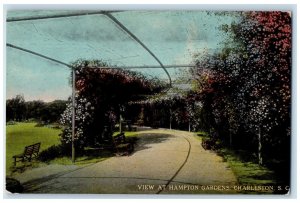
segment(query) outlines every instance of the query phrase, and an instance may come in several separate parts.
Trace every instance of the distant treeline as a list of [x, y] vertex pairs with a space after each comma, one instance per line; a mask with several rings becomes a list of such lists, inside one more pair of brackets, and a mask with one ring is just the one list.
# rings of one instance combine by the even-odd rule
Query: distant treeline
[[24, 97], [22, 95], [18, 95], [14, 98], [6, 100], [6, 121], [19, 121], [34, 120], [45, 123], [51, 123], [58, 122], [60, 118], [61, 115], [66, 108], [67, 101], [63, 100], [57, 100], [50, 102], [45, 102], [40, 100], [32, 101], [25, 101]]

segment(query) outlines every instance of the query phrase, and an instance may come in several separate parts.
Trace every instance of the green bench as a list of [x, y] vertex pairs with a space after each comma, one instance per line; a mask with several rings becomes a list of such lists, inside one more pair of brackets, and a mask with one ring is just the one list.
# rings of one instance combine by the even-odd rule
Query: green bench
[[32, 159], [37, 157], [39, 153], [41, 143], [35, 143], [37, 144], [33, 144], [25, 147], [24, 152], [21, 154], [15, 155], [13, 156], [14, 162], [14, 166], [16, 166], [16, 162], [23, 161], [21, 162], [28, 161], [30, 162]]
[[118, 134], [114, 136], [113, 137], [113, 142], [116, 152], [117, 155], [128, 155], [133, 152], [134, 148], [134, 145], [131, 143], [127, 142], [125, 136], [124, 132]]

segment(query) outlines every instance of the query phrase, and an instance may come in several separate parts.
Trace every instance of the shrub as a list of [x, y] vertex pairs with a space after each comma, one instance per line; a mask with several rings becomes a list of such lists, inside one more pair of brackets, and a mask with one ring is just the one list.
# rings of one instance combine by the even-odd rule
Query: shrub
[[218, 137], [217, 138], [216, 133], [211, 133], [213, 134], [209, 137], [202, 137], [202, 147], [206, 150], [215, 150], [213, 151], [220, 149], [222, 147], [222, 143]]
[[8, 125], [15, 125], [17, 123], [14, 121], [9, 121], [5, 124]]
[[70, 156], [70, 150], [69, 150], [65, 147], [62, 145], [54, 145], [42, 151], [39, 155], [38, 160], [42, 161], [43, 162], [47, 162], [56, 158], [66, 156]]
[[19, 193], [23, 192], [24, 188], [23, 187], [18, 180], [17, 180], [13, 178], [8, 178], [7, 176], [6, 181], [6, 190], [12, 193]]

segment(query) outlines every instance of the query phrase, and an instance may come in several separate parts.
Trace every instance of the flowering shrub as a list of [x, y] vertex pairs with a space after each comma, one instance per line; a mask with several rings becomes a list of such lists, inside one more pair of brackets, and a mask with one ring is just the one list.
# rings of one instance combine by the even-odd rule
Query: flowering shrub
[[[213, 129], [217, 131], [223, 140], [228, 141], [229, 137], [228, 134], [234, 135], [234, 146], [257, 152], [257, 143], [260, 142], [265, 157], [271, 157], [282, 160], [289, 160], [290, 102], [291, 94], [290, 90], [291, 68], [291, 19], [289, 13], [285, 12], [243, 12], [239, 22], [223, 28], [234, 41], [231, 45], [226, 44], [221, 52], [213, 54], [207, 54], [196, 60], [197, 68], [193, 70], [193, 74], [197, 83], [197, 94], [203, 105], [212, 118], [210, 122]], [[278, 148], [283, 149], [278, 152]]]
[[[79, 97], [76, 93], [75, 100], [75, 107], [76, 111], [75, 116], [75, 129], [74, 140], [77, 146], [81, 148], [85, 145], [86, 137], [88, 137], [84, 134], [85, 130], [85, 126], [86, 128], [93, 120], [93, 113], [94, 108], [91, 104], [91, 103], [87, 101], [87, 99], [83, 97]], [[61, 135], [61, 139], [62, 143], [67, 144], [67, 145], [71, 143], [72, 139], [72, 101], [70, 101], [70, 102], [67, 106], [66, 110], [63, 113], [61, 117], [60, 122], [65, 128], [64, 127], [63, 132]]]

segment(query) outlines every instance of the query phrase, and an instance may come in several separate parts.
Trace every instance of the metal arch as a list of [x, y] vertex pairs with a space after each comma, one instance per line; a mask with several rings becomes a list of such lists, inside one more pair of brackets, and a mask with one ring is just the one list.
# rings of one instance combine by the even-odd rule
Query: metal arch
[[166, 73], [168, 77], [169, 81], [170, 88], [172, 85], [172, 81], [170, 76], [167, 70], [162, 63], [148, 47], [141, 41], [130, 31], [119, 21], [113, 16], [109, 13], [104, 13], [104, 15], [105, 15], [109, 18], [115, 23], [123, 30], [128, 34], [137, 42], [154, 58], [160, 65]]
[[26, 52], [40, 57], [46, 59], [57, 63], [68, 67], [69, 68], [73, 68], [72, 66], [68, 64], [63, 62], [49, 57], [38, 53], [27, 49], [16, 46], [9, 43], [6, 43], [6, 46], [9, 47], [20, 50], [24, 52]]
[[89, 11], [75, 12], [63, 14], [44, 15], [38, 16], [20, 17], [13, 17], [6, 19], [6, 22], [13, 22], [22, 21], [39, 20], [45, 19], [58, 18], [73, 17], [78, 16], [91, 15], [95, 15], [108, 13], [117, 12], [122, 12], [122, 10], [112, 10], [110, 11]]
[[[157, 68], [161, 69], [162, 67], [158, 65], [151, 65], [135, 66], [117, 66], [111, 65], [113, 66], [109, 65], [111, 66], [100, 66], [97, 68], [101, 68], [118, 69], [151, 69], [149, 68], [154, 69], [159, 69]], [[195, 65], [185, 64], [180, 64], [178, 65], [165, 65], [163, 66], [167, 69], [178, 68], [188, 68], [195, 67]]]
[[[57, 63], [68, 67], [71, 68], [73, 68], [74, 67], [66, 63], [50, 57], [44, 55], [30, 50], [8, 43], [6, 43], [6, 46], [9, 47], [23, 51], [40, 57]], [[161, 66], [148, 65], [146, 66], [120, 66], [98, 67], [101, 68], [108, 68], [125, 69], [139, 69], [156, 68], [161, 68]], [[163, 66], [167, 69], [168, 68], [187, 68], [194, 67], [194, 65], [186, 64], [181, 64], [179, 65], [167, 65]]]

